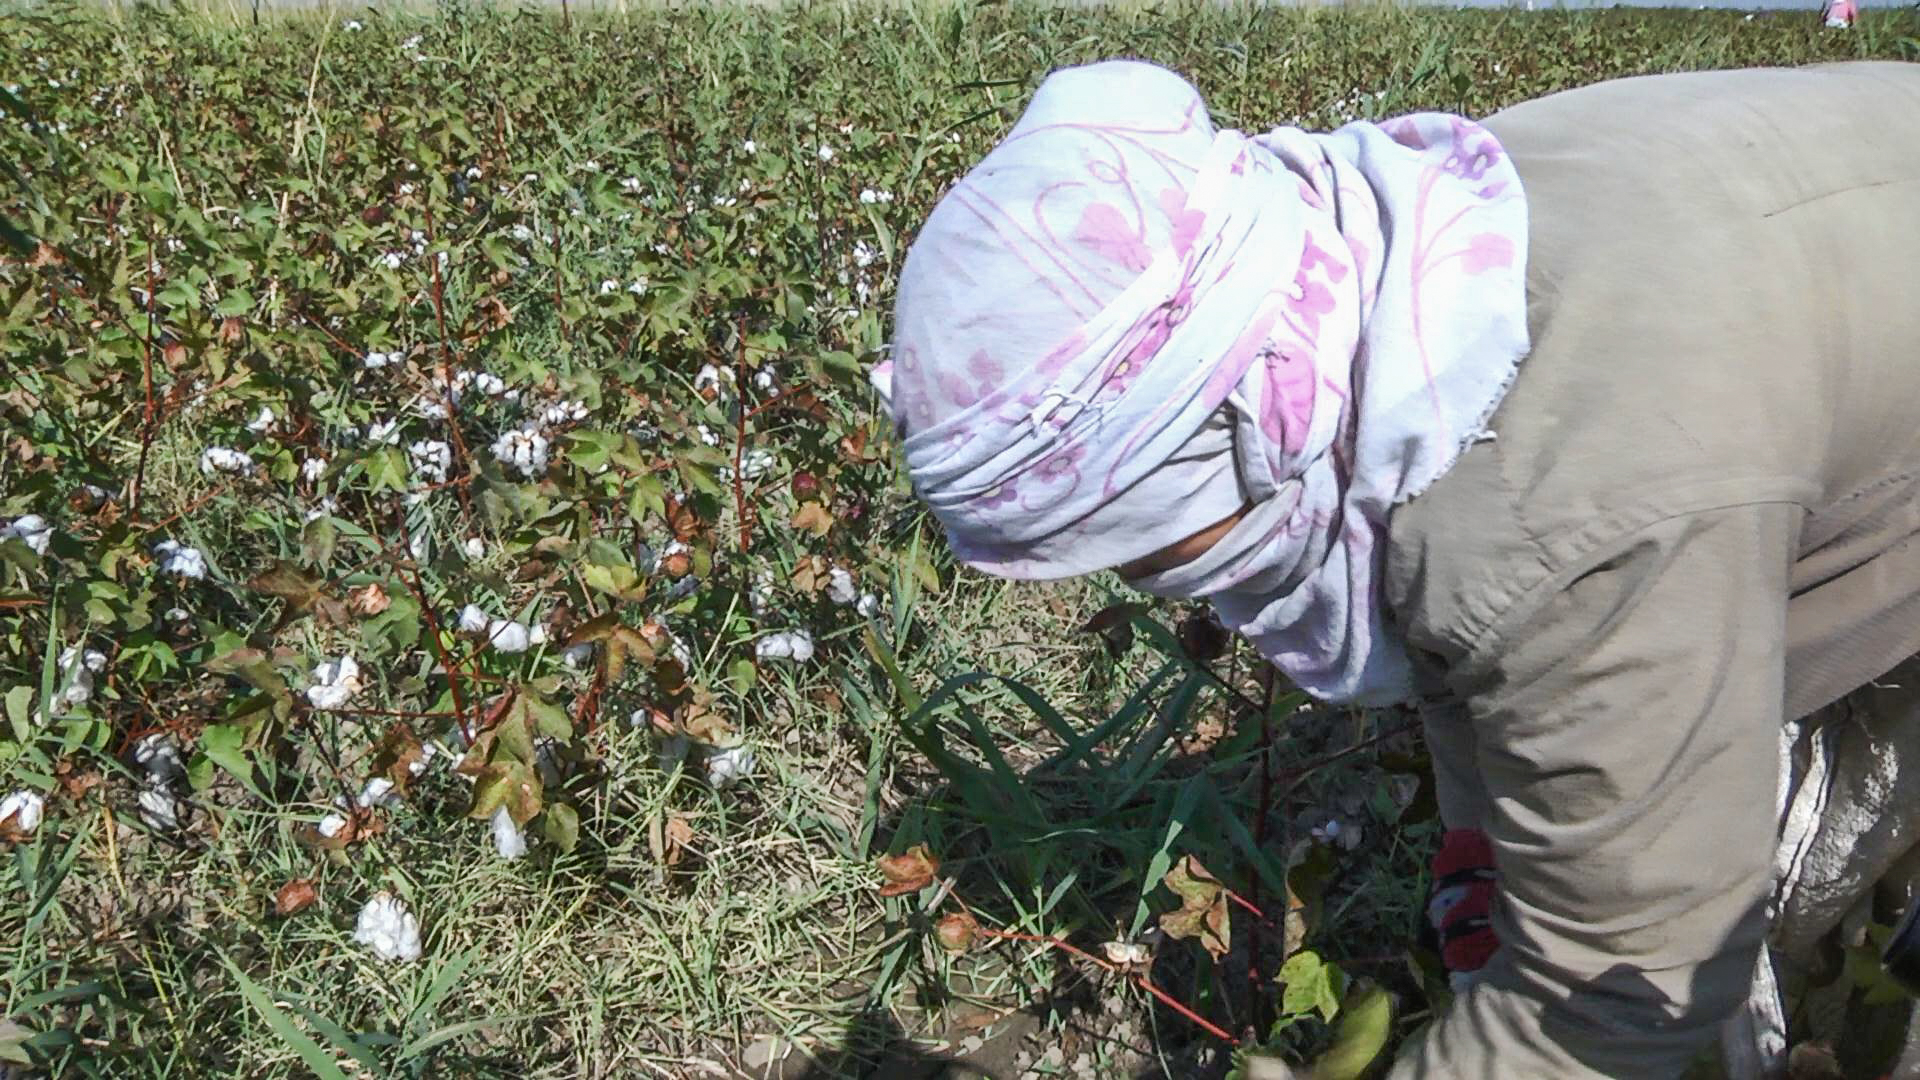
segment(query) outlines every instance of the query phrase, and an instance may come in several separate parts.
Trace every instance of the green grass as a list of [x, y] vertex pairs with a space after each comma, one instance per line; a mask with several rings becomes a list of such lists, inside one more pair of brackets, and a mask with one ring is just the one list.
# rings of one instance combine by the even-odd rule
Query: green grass
[[[39, 513], [55, 525], [48, 553], [0, 540], [0, 764], [6, 788], [46, 792], [47, 822], [8, 852], [0, 919], [6, 1009], [47, 1071], [70, 1076], [701, 1076], [777, 1036], [820, 1057], [816, 1075], [905, 1075], [889, 1044], [962, 1040], [980, 1012], [1030, 1007], [1062, 1033], [1120, 1003], [1141, 1045], [1079, 1051], [1100, 1070], [1200, 1075], [1224, 1065], [1217, 1041], [1111, 972], [1034, 942], [981, 941], [959, 956], [937, 947], [931, 926], [963, 904], [991, 929], [1099, 948], [1119, 938], [1154, 944], [1153, 982], [1209, 1021], [1304, 1057], [1326, 1045], [1328, 1025], [1287, 1011], [1270, 977], [1302, 947], [1399, 994], [1403, 1033], [1441, 1002], [1429, 960], [1409, 950], [1434, 823], [1418, 747], [1396, 717], [1315, 713], [1262, 685], [1244, 649], [1196, 662], [1172, 638], [1175, 610], [1137, 615], [1130, 642], [1080, 631], [1114, 596], [1107, 581], [1019, 588], [955, 569], [905, 492], [861, 372], [883, 346], [892, 273], [919, 217], [1007, 125], [1050, 68], [1119, 54], [1157, 59], [1192, 75], [1224, 124], [1319, 126], [1431, 107], [1472, 113], [1618, 74], [1920, 53], [1913, 12], [1871, 12], [1851, 34], [1821, 33], [1812, 15], [1553, 13], [923, 4], [895, 7], [649, 9], [588, 15], [470, 8], [282, 14], [255, 30], [241, 12], [39, 5], [2, 11], [0, 211], [21, 243], [0, 265], [0, 522]], [[447, 742], [456, 722], [487, 731], [462, 776], [435, 762], [368, 836], [343, 847], [316, 843], [310, 830], [375, 772], [383, 734]], [[1270, 917], [1236, 912], [1226, 956], [1155, 936], [1168, 869], [1189, 854]], [[184, 829], [143, 822], [134, 741], [157, 731], [177, 741], [188, 767]], [[383, 888], [406, 900], [426, 939], [419, 963], [385, 964], [351, 940], [360, 904]], [[521, 655], [486, 651], [453, 628], [465, 604], [551, 627], [554, 643]], [[696, 391], [704, 365], [803, 392], [744, 420]], [[83, 642], [109, 658], [91, 701], [51, 709], [59, 650]], [[874, 859], [925, 843], [946, 884], [883, 899]], [[314, 664], [353, 654], [367, 683], [342, 713], [308, 706]], [[467, 390], [456, 425], [409, 407], [459, 372], [495, 374], [519, 400]], [[530, 424], [550, 440], [551, 467], [530, 478], [494, 458], [495, 439]], [[497, 857], [485, 818], [503, 797], [536, 841], [525, 860]], [[755, 661], [756, 638], [799, 627], [819, 646], [812, 662]], [[208, 581], [164, 575], [150, 549], [170, 537], [205, 553]], [[724, 790], [708, 783], [704, 758], [737, 743], [755, 753], [755, 772]], [[646, 557], [678, 533], [699, 586], [680, 594]], [[824, 596], [824, 558], [879, 604], [873, 620]], [[448, 441], [449, 484], [427, 488], [407, 446]], [[255, 477], [203, 472], [201, 451], [217, 444], [251, 453]], [[319, 901], [289, 918], [272, 914], [275, 890], [306, 877]], [[600, 627], [592, 662], [565, 664], [558, 643], [581, 624]], [[1352, 850], [1310, 838], [1330, 816], [1361, 830]], [[379, 615], [336, 606], [371, 585], [395, 605]], [[758, 449], [773, 463], [736, 485], [732, 465]], [[691, 662], [683, 669], [648, 621], [668, 626]], [[403, 364], [367, 370], [366, 352], [405, 352]], [[580, 401], [583, 415], [541, 420], [557, 401]], [[391, 447], [366, 432], [392, 419], [403, 436]]]

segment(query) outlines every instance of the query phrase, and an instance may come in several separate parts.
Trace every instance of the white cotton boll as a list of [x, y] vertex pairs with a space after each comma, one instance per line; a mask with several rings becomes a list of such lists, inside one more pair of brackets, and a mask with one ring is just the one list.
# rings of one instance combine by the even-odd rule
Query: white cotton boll
[[415, 474], [429, 484], [445, 483], [452, 464], [452, 450], [447, 442], [435, 440], [419, 440], [408, 446], [408, 454]]
[[762, 572], [755, 575], [747, 597], [749, 608], [756, 617], [764, 616], [771, 607], [774, 599], [775, 581], [770, 573]]
[[829, 570], [829, 583], [826, 592], [829, 600], [838, 605], [844, 606], [854, 604], [858, 599], [858, 591], [851, 574], [843, 568], [834, 567]]
[[313, 706], [322, 709], [341, 709], [363, 688], [360, 666], [351, 655], [342, 655], [338, 659], [324, 662], [313, 670], [314, 684], [307, 689], [306, 695]]
[[215, 471], [239, 475], [250, 475], [254, 469], [254, 462], [245, 452], [226, 447], [214, 446], [204, 450], [200, 459], [200, 468], [203, 474], [212, 475]]
[[400, 49], [404, 51], [411, 51], [418, 47], [422, 41], [422, 35], [416, 34], [407, 39], [400, 45]]
[[275, 421], [275, 415], [269, 407], [263, 405], [255, 418], [247, 426], [248, 430], [256, 434], [264, 434], [271, 430]]
[[707, 759], [708, 779], [715, 789], [725, 789], [752, 774], [755, 766], [755, 757], [751, 749], [741, 746], [718, 751], [709, 755]]
[[0, 821], [11, 817], [14, 826], [22, 832], [30, 833], [36, 830], [43, 820], [44, 812], [44, 798], [37, 792], [23, 789], [13, 792], [0, 801]]
[[568, 668], [578, 670], [588, 665], [593, 660], [593, 645], [589, 643], [582, 643], [566, 648], [561, 655], [562, 661]]
[[566, 400], [551, 404], [542, 412], [541, 423], [545, 426], [552, 426], [585, 420], [588, 415], [588, 409], [583, 402], [576, 400]]
[[501, 620], [489, 626], [486, 639], [488, 644], [499, 653], [517, 653], [524, 652], [530, 647], [531, 635], [527, 627], [520, 623]]
[[507, 387], [503, 379], [490, 372], [480, 372], [473, 376], [473, 385], [481, 393], [490, 397], [497, 397], [504, 393]]
[[151, 781], [163, 784], [183, 779], [186, 774], [185, 765], [178, 749], [169, 735], [157, 732], [145, 736], [136, 743], [132, 754], [134, 761], [146, 770]]
[[[431, 546], [431, 536], [427, 531], [423, 530], [409, 536], [408, 549], [410, 558], [417, 563], [424, 563], [429, 561]], [[417, 501], [415, 494], [408, 494], [408, 504], [412, 505]]]
[[393, 364], [399, 363], [403, 357], [403, 353], [396, 351], [368, 351], [362, 359], [363, 370], [377, 370]]
[[329, 462], [326, 457], [313, 457], [305, 460], [301, 466], [301, 477], [309, 483], [318, 483], [325, 475]]
[[626, 288], [628, 292], [636, 296], [644, 296], [648, 289], [649, 285], [649, 281], [645, 278], [641, 278], [629, 283]]
[[58, 665], [66, 681], [55, 702], [55, 709], [64, 709], [77, 707], [91, 700], [95, 686], [95, 675], [105, 670], [106, 658], [102, 652], [70, 645], [60, 655]]
[[642, 185], [641, 181], [636, 177], [630, 176], [622, 179], [621, 184], [623, 191], [630, 193], [637, 193], [641, 191]]
[[703, 395], [710, 389], [717, 392], [722, 381], [722, 373], [714, 364], [706, 364], [697, 373], [693, 383], [694, 391]]
[[399, 805], [400, 800], [393, 781], [386, 777], [375, 777], [367, 780], [356, 799], [356, 804], [362, 808], [388, 808]]
[[767, 393], [772, 393], [778, 390], [778, 379], [772, 368], [761, 368], [753, 375], [753, 382], [758, 389]]
[[482, 634], [487, 628], [491, 618], [481, 609], [477, 605], [469, 604], [460, 613], [458, 624], [461, 632], [468, 634]]
[[468, 537], [463, 544], [463, 552], [468, 559], [479, 559], [485, 556], [486, 550], [484, 542], [478, 537]]
[[150, 776], [137, 798], [137, 810], [142, 821], [149, 829], [159, 832], [166, 832], [180, 829], [186, 816], [184, 804], [176, 797], [168, 784]]
[[528, 429], [506, 431], [498, 437], [491, 447], [495, 459], [505, 466], [520, 473], [523, 478], [531, 479], [544, 475], [548, 468], [550, 447], [547, 439], [537, 431]]
[[880, 602], [878, 596], [870, 592], [861, 595], [856, 604], [856, 611], [861, 617], [871, 618], [880, 610]]
[[491, 833], [498, 857], [507, 860], [517, 860], [527, 854], [527, 845], [524, 832], [513, 820], [506, 807], [502, 806], [495, 810], [490, 820]]
[[697, 425], [697, 436], [703, 444], [709, 447], [713, 447], [718, 445], [719, 439], [717, 435], [704, 425]]
[[747, 139], [742, 142], [741, 147], [743, 153], [750, 156], [757, 153], [757, 143], [751, 139]]
[[348, 20], [344, 25], [344, 29], [349, 32], [354, 32], [362, 29], [362, 24], [357, 20]]
[[879, 251], [864, 240], [856, 242], [852, 253], [856, 265], [861, 268], [866, 268], [879, 258]]
[[604, 295], [611, 294], [619, 290], [621, 284], [617, 281], [612, 279], [604, 279], [599, 286], [599, 294]]
[[0, 539], [18, 539], [38, 555], [46, 555], [50, 544], [52, 528], [40, 515], [28, 514], [18, 518], [5, 528], [0, 530]]
[[422, 954], [419, 924], [400, 899], [382, 891], [371, 898], [358, 914], [353, 941], [369, 948], [383, 960], [409, 962], [419, 959]]
[[754, 449], [743, 456], [741, 470], [743, 476], [750, 479], [759, 477], [772, 469], [777, 462], [776, 455], [769, 449]]
[[368, 424], [366, 437], [369, 442], [380, 444], [392, 445], [397, 444], [399, 437], [399, 418], [390, 418]]
[[831, 162], [835, 156], [835, 152], [832, 146], [824, 143], [819, 146], [817, 152], [817, 156], [822, 163]]
[[388, 252], [381, 256], [381, 262], [387, 269], [397, 270], [403, 265], [404, 257], [400, 252]]
[[324, 496], [304, 514], [304, 522], [311, 522], [322, 517], [333, 515], [337, 509], [337, 500], [331, 496]]
[[165, 613], [165, 617], [168, 621], [177, 622], [185, 622], [191, 618], [191, 614], [184, 609], [176, 606], [171, 608]]
[[330, 812], [317, 823], [316, 829], [320, 836], [331, 839], [340, 834], [348, 825], [348, 818], [344, 815], [337, 812]]
[[197, 549], [170, 539], [159, 542], [152, 550], [160, 558], [160, 571], [188, 579], [201, 580], [207, 576], [208, 568], [203, 554]]
[[800, 663], [806, 663], [814, 657], [815, 647], [810, 635], [803, 629], [767, 635], [756, 641], [756, 655], [763, 660], [790, 660]]

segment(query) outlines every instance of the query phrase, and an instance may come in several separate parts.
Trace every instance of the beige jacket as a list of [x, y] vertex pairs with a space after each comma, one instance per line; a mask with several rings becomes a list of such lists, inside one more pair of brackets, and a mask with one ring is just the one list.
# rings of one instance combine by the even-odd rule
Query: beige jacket
[[1396, 1066], [1394, 1077], [1662, 1077], [1678, 1075], [1745, 999], [1765, 933], [1779, 824], [1782, 725], [1874, 679], [1920, 648], [1920, 65], [1854, 64], [1811, 69], [1665, 76], [1611, 82], [1531, 102], [1490, 118], [1526, 185], [1532, 219], [1529, 288], [1534, 347], [1484, 443], [1393, 518], [1385, 589], [1394, 618], [1420, 653], [1434, 701], [1427, 720], [1448, 824], [1484, 826], [1493, 839], [1503, 890], [1494, 925], [1504, 945], [1485, 974]]

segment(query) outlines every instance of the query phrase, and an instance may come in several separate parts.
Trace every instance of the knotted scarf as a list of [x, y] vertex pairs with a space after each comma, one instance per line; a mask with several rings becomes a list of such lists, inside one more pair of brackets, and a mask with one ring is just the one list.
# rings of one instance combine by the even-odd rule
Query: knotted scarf
[[1244, 517], [1200, 559], [1133, 582], [1154, 595], [1202, 597], [1299, 686], [1329, 701], [1388, 703], [1410, 695], [1410, 664], [1379, 603], [1380, 558], [1390, 508], [1422, 492], [1478, 437], [1527, 348], [1524, 291], [1526, 208], [1518, 178], [1491, 133], [1459, 117], [1426, 113], [1319, 135], [1284, 127], [1256, 137], [1215, 127], [1197, 90], [1177, 74], [1145, 63], [1110, 62], [1059, 71], [1046, 80], [1011, 133], [939, 202], [909, 252], [900, 278], [892, 354], [872, 375], [893, 416], [916, 493], [940, 519], [960, 560], [997, 576], [1046, 580], [1117, 567], [1245, 511]]

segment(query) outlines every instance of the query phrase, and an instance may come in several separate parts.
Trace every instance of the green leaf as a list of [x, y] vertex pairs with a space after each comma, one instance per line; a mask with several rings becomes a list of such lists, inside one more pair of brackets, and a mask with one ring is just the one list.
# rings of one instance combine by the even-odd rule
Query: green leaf
[[238, 724], [217, 724], [208, 726], [202, 731], [197, 748], [206, 758], [244, 781], [250, 781], [254, 767], [243, 748], [247, 734], [246, 726]]
[[248, 1003], [257, 1011], [278, 1038], [298, 1055], [309, 1069], [323, 1080], [347, 1080], [347, 1075], [337, 1064], [336, 1058], [293, 1024], [274, 1002], [269, 994], [251, 979], [230, 959], [223, 955], [222, 959]]
[[408, 464], [402, 451], [396, 447], [385, 447], [364, 459], [364, 467], [369, 480], [376, 490], [405, 491], [408, 486]]
[[579, 835], [579, 820], [577, 810], [565, 803], [554, 803], [547, 806], [542, 818], [541, 825], [543, 834], [562, 851], [570, 854], [577, 846]]
[[214, 309], [216, 315], [224, 317], [232, 317], [246, 314], [253, 308], [255, 301], [251, 294], [244, 288], [237, 288], [224, 296]]
[[588, 563], [582, 569], [583, 579], [590, 588], [623, 599], [633, 594], [640, 583], [639, 575], [632, 566], [624, 564]]
[[1285, 962], [1278, 977], [1285, 983], [1282, 999], [1282, 1012], [1286, 1017], [1296, 1018], [1317, 1012], [1324, 1021], [1331, 1022], [1341, 1009], [1341, 996], [1345, 981], [1344, 973], [1336, 966], [1325, 962], [1319, 954], [1311, 950], [1301, 950]]
[[1392, 1032], [1395, 1008], [1392, 997], [1385, 989], [1375, 986], [1356, 986], [1345, 998], [1339, 1009], [1340, 1018], [1331, 1047], [1312, 1065], [1309, 1074], [1310, 1080], [1360, 1080], [1384, 1050]]
[[32, 740], [31, 714], [31, 704], [33, 697], [33, 688], [29, 685], [19, 685], [10, 689], [5, 696], [5, 707], [15, 740], [24, 745]]

